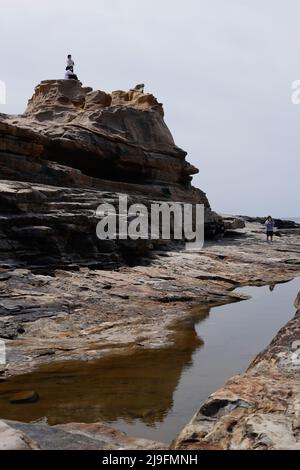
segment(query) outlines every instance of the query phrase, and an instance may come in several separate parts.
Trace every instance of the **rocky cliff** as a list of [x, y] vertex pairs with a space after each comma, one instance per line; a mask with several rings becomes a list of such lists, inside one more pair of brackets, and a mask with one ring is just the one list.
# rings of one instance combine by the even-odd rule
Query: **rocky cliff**
[[1, 183], [0, 200], [1, 220], [0, 247], [2, 261], [22, 266], [30, 264], [55, 265], [75, 263], [83, 264], [94, 263], [103, 267], [122, 263], [130, 251], [145, 253], [152, 245], [145, 242], [130, 243], [100, 242], [95, 236], [96, 221], [92, 217], [97, 206], [104, 202], [116, 202], [119, 194], [127, 194], [130, 198], [129, 202], [174, 201], [205, 204], [206, 217], [206, 238], [212, 237], [225, 229], [221, 217], [211, 211], [206, 195], [191, 185], [192, 175], [199, 171], [185, 160], [186, 152], [175, 145], [173, 138], [164, 121], [163, 107], [153, 95], [133, 90], [108, 93], [83, 87], [80, 82], [72, 80], [46, 80], [37, 86], [24, 114], [16, 116], [0, 115], [0, 175]]
[[[118, 91], [111, 94], [82, 87], [80, 82], [72, 80], [59, 80], [57, 81], [45, 81], [37, 86], [24, 114], [20, 117], [4, 120], [13, 125], [2, 128], [2, 132], [7, 136], [3, 150], [19, 154], [20, 146], [24, 149], [23, 140], [27, 143], [25, 154], [35, 158], [39, 157], [43, 160], [53, 161], [82, 171], [85, 175], [104, 180], [154, 186], [159, 186], [162, 194], [182, 197], [182, 190], [190, 192], [187, 198], [191, 200], [192, 189], [189, 184], [192, 175], [199, 171], [185, 161], [186, 153], [175, 145], [173, 138], [163, 119], [164, 112], [162, 107], [153, 96], [136, 91], [123, 92]], [[209, 205], [203, 193], [196, 191], [196, 198]], [[19, 145], [14, 145], [16, 136]], [[24, 129], [32, 131], [24, 133]], [[179, 194], [175, 194], [178, 188]], [[123, 189], [121, 184], [118, 188]]]

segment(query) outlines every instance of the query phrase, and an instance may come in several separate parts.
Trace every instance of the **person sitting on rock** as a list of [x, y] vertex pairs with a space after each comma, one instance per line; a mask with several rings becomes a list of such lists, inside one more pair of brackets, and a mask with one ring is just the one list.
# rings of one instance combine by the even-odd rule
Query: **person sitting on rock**
[[73, 73], [73, 67], [71, 66], [67, 66], [65, 74], [65, 77], [64, 78], [68, 80], [72, 79], [74, 80], [78, 80], [78, 79], [77, 75]]
[[265, 222], [266, 230], [267, 241], [269, 241], [269, 239], [272, 243], [273, 239], [275, 223], [271, 216], [268, 216]]

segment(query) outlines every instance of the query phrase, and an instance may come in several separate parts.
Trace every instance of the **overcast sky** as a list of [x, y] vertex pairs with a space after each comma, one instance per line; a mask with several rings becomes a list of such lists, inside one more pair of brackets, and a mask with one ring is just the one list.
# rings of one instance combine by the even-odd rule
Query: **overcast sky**
[[128, 89], [137, 83], [145, 82], [147, 92], [153, 93], [164, 105], [166, 121], [178, 145], [187, 151], [189, 161], [198, 167], [201, 172], [194, 179], [194, 184], [206, 192], [213, 209], [225, 213], [300, 217], [300, 174], [299, 170], [300, 146], [300, 105], [291, 104], [291, 83], [300, 78], [300, 0], [83, 0], [0, 0], [0, 80], [5, 80], [7, 87], [7, 104], [0, 106], [0, 113], [22, 113], [37, 83], [44, 79], [63, 78], [66, 53], [72, 53], [76, 63], [76, 72], [84, 85], [103, 90]]

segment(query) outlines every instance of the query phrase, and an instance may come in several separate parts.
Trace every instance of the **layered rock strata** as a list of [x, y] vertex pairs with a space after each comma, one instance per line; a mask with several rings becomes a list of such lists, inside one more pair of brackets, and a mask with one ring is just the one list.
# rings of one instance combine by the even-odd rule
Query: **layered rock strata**
[[118, 267], [134, 255], [138, 257], [153, 248], [153, 244], [139, 240], [133, 243], [102, 241], [96, 237], [95, 209], [102, 203], [111, 203], [117, 206], [120, 195], [129, 196], [129, 203], [142, 203], [148, 206], [154, 201], [199, 203], [205, 205], [205, 227], [207, 239], [223, 232], [225, 228], [222, 218], [212, 211], [206, 196], [202, 191], [191, 186], [192, 175], [199, 171], [185, 160], [186, 152], [175, 145], [173, 138], [164, 121], [163, 107], [152, 95], [132, 90], [127, 92], [117, 91], [110, 94], [83, 87], [80, 82], [72, 80], [47, 80], [37, 86], [24, 114], [18, 116], [0, 115], [0, 211], [1, 215], [0, 238], [1, 263], [5, 265], [11, 264], [18, 267], [39, 265], [46, 266], [92, 265], [104, 268]]

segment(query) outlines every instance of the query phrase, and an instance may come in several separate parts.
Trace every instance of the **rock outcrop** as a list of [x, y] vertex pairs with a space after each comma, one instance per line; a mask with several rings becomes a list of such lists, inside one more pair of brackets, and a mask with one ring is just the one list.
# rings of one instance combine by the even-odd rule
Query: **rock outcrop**
[[[84, 88], [79, 81], [56, 80], [58, 81], [45, 81], [36, 87], [34, 95], [30, 100], [23, 116], [7, 120], [15, 127], [27, 128], [37, 134], [37, 140], [32, 133], [30, 139], [34, 145], [33, 156], [67, 165], [79, 169], [85, 174], [102, 179], [154, 185], [177, 185], [188, 188], [191, 176], [199, 171], [185, 161], [186, 153], [175, 145], [173, 138], [163, 119], [163, 108], [152, 95], [146, 95], [137, 91], [126, 92], [118, 91], [110, 95], [100, 91], [93, 92], [90, 88]], [[7, 150], [15, 148], [8, 135]], [[15, 129], [18, 137], [27, 139], [25, 134]], [[198, 192], [204, 202], [208, 205], [203, 193]], [[14, 130], [8, 127], [6, 130], [10, 133]]]
[[145, 254], [153, 244], [138, 241], [130, 244], [99, 241], [95, 234], [96, 221], [93, 216], [98, 205], [104, 202], [116, 203], [120, 194], [129, 195], [130, 203], [139, 202], [149, 204], [153, 201], [172, 201], [204, 204], [206, 238], [212, 237], [225, 230], [222, 218], [211, 211], [206, 195], [201, 191], [191, 186], [192, 175], [199, 171], [185, 160], [186, 152], [175, 145], [173, 138], [164, 121], [163, 107], [152, 95], [133, 90], [107, 93], [83, 87], [80, 82], [72, 80], [47, 80], [37, 86], [24, 114], [18, 116], [0, 115], [0, 177], [3, 181], [0, 190], [1, 231], [0, 236], [1, 262], [18, 266], [37, 264], [45, 265], [90, 264], [103, 267], [119, 266], [132, 252]]

